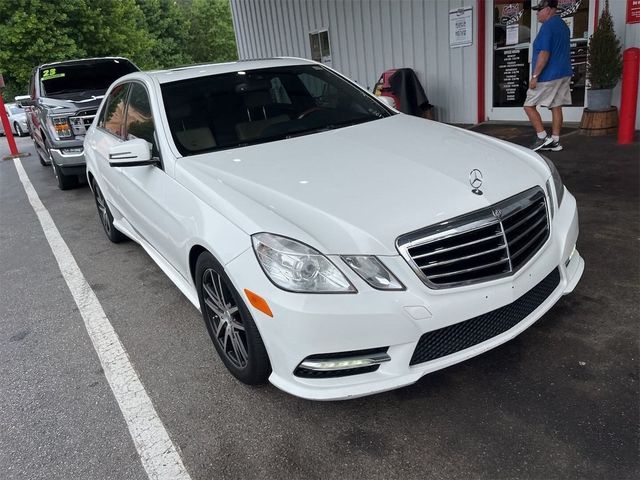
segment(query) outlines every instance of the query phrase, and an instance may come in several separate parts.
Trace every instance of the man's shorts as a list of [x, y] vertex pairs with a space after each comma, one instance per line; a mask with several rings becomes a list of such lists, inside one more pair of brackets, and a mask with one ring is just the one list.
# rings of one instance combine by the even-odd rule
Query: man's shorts
[[542, 106], [550, 108], [572, 104], [570, 85], [571, 77], [564, 77], [559, 79], [543, 82], [538, 82], [535, 89], [528, 89], [524, 106]]

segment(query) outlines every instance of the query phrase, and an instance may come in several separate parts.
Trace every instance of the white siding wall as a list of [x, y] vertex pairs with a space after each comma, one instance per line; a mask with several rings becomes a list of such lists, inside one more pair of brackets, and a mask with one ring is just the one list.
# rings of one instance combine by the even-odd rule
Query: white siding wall
[[[437, 118], [441, 121], [459, 123], [475, 123], [477, 118], [477, 23], [476, 0], [231, 0], [239, 55], [241, 59], [280, 56], [293, 56], [311, 58], [308, 32], [326, 28], [329, 32], [332, 59], [331, 66], [370, 90], [384, 70], [403, 67], [413, 68], [422, 82], [431, 103], [435, 105]], [[450, 50], [448, 10], [464, 6], [474, 6], [474, 45]]]

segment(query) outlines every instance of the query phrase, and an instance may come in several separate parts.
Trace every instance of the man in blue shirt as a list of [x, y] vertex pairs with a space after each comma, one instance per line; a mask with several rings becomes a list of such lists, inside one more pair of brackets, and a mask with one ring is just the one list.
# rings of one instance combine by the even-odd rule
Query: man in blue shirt
[[[571, 105], [570, 83], [572, 75], [572, 70], [570, 58], [570, 34], [569, 29], [565, 23], [557, 14], [558, 0], [541, 0], [531, 9], [537, 11], [537, 19], [542, 25], [534, 41], [532, 59], [533, 71], [524, 105], [524, 109], [537, 134], [537, 140], [531, 147], [534, 151], [541, 150], [547, 150], [558, 151], [563, 150], [559, 139], [563, 120], [562, 105]], [[552, 113], [552, 136], [548, 135], [543, 125], [541, 117], [537, 109], [538, 105], [548, 107]]]

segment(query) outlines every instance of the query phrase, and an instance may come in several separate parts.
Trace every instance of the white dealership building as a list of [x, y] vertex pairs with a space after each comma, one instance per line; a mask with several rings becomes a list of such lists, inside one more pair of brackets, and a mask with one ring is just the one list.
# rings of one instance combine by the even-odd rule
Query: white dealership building
[[[447, 122], [471, 124], [486, 120], [501, 121], [525, 121], [526, 117], [521, 107], [530, 73], [533, 40], [540, 26], [531, 10], [531, 0], [231, 0], [239, 57], [243, 59], [288, 56], [309, 58], [326, 63], [371, 90], [384, 70], [405, 67], [414, 69], [424, 86], [430, 102], [435, 105], [437, 119]], [[605, 0], [559, 0], [563, 16], [571, 31], [572, 62], [575, 68], [572, 84], [573, 106], [565, 108], [565, 121], [579, 122], [585, 105], [586, 48], [588, 38], [593, 32]], [[625, 48], [640, 47], [640, 23], [635, 23], [639, 0], [610, 0], [610, 7], [617, 33]], [[619, 106], [621, 89], [619, 84], [613, 94], [613, 103]], [[636, 128], [640, 128], [640, 108], [636, 120]]]

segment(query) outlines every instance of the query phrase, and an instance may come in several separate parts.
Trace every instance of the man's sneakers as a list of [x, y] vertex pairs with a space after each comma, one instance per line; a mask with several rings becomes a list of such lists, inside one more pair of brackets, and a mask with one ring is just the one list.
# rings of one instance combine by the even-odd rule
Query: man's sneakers
[[531, 145], [530, 149], [534, 151], [543, 150], [554, 142], [551, 136], [547, 136], [544, 138], [537, 138], [534, 144], [532, 145]]
[[563, 148], [559, 141], [552, 141], [551, 143], [546, 146], [539, 148], [539, 150], [546, 151], [559, 151], [563, 150]]
[[559, 151], [563, 150], [563, 148], [559, 141], [554, 141], [551, 136], [547, 136], [544, 138], [537, 138], [534, 144], [530, 148], [534, 151]]

